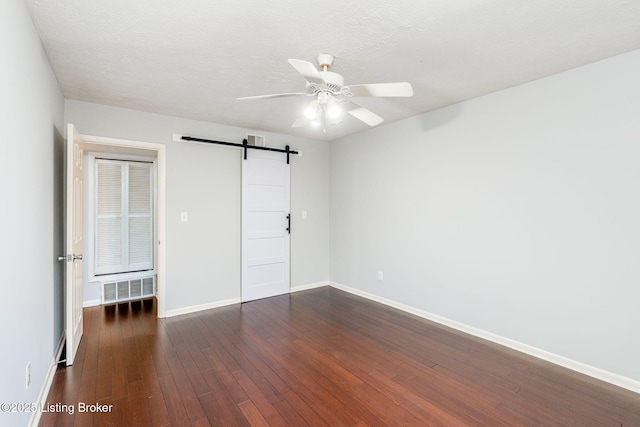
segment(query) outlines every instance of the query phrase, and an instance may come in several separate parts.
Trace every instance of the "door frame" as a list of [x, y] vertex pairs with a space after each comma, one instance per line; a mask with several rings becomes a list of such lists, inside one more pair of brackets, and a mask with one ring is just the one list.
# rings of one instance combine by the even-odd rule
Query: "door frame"
[[116, 155], [119, 149], [155, 151], [157, 158], [157, 180], [156, 184], [157, 188], [157, 240], [156, 244], [157, 252], [156, 280], [157, 292], [157, 305], [158, 317], [162, 318], [166, 316], [166, 303], [165, 299], [166, 289], [165, 281], [166, 277], [166, 162], [166, 145], [162, 144], [122, 139], [81, 134], [86, 146], [84, 151], [109, 151]]

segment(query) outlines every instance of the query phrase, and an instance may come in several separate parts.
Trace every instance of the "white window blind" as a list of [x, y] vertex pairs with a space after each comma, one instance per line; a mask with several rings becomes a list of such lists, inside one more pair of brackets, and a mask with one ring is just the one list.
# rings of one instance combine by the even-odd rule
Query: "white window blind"
[[153, 216], [153, 163], [97, 159], [96, 163], [95, 220], [96, 229], [95, 236], [95, 275], [120, 273], [153, 269], [153, 233], [154, 229]]

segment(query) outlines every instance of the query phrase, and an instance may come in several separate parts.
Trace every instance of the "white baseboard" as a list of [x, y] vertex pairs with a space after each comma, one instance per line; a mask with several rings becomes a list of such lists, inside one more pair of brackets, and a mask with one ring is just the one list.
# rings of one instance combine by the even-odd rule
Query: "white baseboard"
[[295, 286], [290, 288], [290, 292], [296, 292], [313, 289], [319, 287], [330, 286], [330, 282], [328, 281], [323, 281], [325, 282], [320, 282], [304, 285]]
[[92, 307], [96, 306], [101, 305], [101, 300], [99, 299], [94, 299], [96, 300], [91, 300], [83, 301], [83, 308]]
[[242, 303], [241, 302], [240, 298], [233, 298], [233, 299], [218, 301], [210, 303], [192, 306], [176, 309], [170, 310], [166, 310], [164, 317], [172, 317], [180, 315], [187, 314], [210, 309], [215, 308], [221, 307], [229, 305]]
[[[180, 315], [187, 314], [209, 309], [242, 303], [240, 298], [234, 298], [228, 300], [218, 301], [210, 303], [186, 307], [178, 309], [166, 310], [164, 317], [172, 317]], [[324, 286], [330, 286], [329, 280], [324, 282], [320, 282], [304, 285], [295, 286], [290, 288], [290, 292], [295, 292], [312, 289]]]
[[572, 370], [640, 394], [640, 381], [635, 380], [558, 355], [499, 335], [489, 332], [413, 307], [335, 282], [328, 282], [332, 287], [409, 313], [487, 340]]
[[37, 403], [38, 411], [32, 412], [28, 425], [30, 427], [37, 427], [39, 423], [42, 413], [42, 408], [44, 408], [46, 404], [46, 400], [54, 378], [57, 367], [57, 362], [60, 358], [65, 342], [64, 330], [59, 341], [53, 358], [46, 375], [44, 383], [39, 393]]

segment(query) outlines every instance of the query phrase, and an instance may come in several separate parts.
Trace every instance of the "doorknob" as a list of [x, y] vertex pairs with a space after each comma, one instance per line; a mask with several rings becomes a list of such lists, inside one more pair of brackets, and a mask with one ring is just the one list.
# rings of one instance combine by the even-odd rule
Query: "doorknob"
[[287, 218], [288, 224], [286, 230], [290, 235], [291, 233], [291, 216], [289, 213], [286, 218]]
[[82, 254], [78, 255], [74, 254], [70, 254], [65, 256], [60, 256], [58, 257], [58, 261], [66, 261], [71, 262], [75, 260], [81, 260], [83, 259], [83, 255]]

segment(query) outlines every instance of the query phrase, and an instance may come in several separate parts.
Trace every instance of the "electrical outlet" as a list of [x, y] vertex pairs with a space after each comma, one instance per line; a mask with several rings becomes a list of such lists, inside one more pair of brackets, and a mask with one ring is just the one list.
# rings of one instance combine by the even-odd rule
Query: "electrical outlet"
[[382, 271], [378, 271], [377, 276], [377, 280], [381, 282], [383, 281], [383, 273]]
[[29, 361], [26, 366], [26, 389], [28, 389], [30, 384], [31, 374], [31, 362]]
[[188, 212], [181, 212], [180, 214], [180, 218], [181, 222], [188, 222]]
[[302, 213], [302, 219], [307, 219], [307, 211], [303, 210]]

